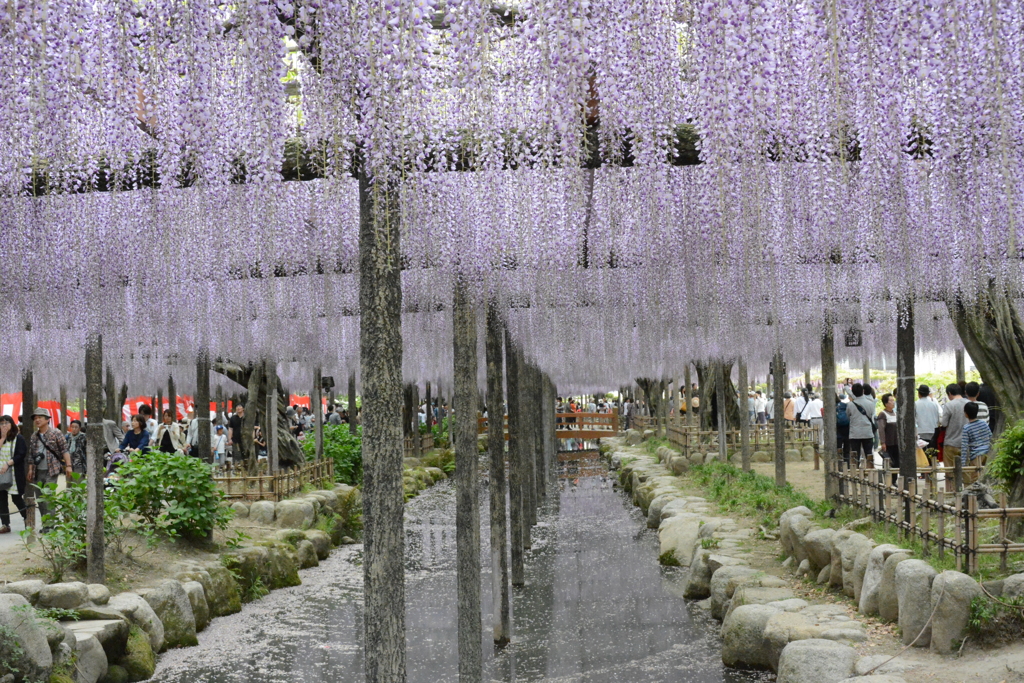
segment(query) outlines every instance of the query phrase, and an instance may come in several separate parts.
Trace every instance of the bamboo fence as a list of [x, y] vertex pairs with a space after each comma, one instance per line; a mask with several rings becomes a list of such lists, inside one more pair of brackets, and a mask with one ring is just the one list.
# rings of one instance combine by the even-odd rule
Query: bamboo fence
[[321, 486], [332, 486], [334, 481], [334, 464], [332, 460], [323, 460], [318, 462], [307, 463], [301, 467], [266, 475], [246, 476], [233, 476], [229, 470], [225, 476], [215, 476], [214, 481], [224, 491], [226, 500], [269, 500], [277, 502], [299, 493], [306, 484]]

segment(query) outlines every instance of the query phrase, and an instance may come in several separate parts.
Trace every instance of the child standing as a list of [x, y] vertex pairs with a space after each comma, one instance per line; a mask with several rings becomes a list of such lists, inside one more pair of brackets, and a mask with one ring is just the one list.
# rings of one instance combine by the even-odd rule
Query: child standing
[[217, 467], [225, 466], [226, 462], [225, 458], [227, 439], [225, 434], [223, 425], [217, 425], [215, 434], [212, 437], [212, 447], [214, 459], [214, 465]]
[[[964, 407], [964, 413], [968, 423], [963, 427], [961, 447], [961, 466], [974, 465], [982, 467], [986, 464], [988, 454], [991, 448], [992, 432], [987, 423], [979, 418], [979, 405], [974, 402], [967, 402]], [[963, 479], [965, 485], [973, 483], [979, 478], [979, 471], [975, 470], [971, 472], [964, 472]]]

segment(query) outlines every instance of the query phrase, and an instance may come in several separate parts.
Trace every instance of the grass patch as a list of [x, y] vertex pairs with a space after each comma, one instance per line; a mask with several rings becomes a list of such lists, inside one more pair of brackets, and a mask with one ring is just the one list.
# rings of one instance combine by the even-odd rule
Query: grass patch
[[663, 566], [676, 567], [682, 566], [675, 556], [673, 550], [667, 550], [660, 555], [658, 559], [659, 563]]
[[731, 464], [713, 461], [692, 468], [689, 475], [692, 481], [703, 489], [706, 495], [725, 512], [734, 512], [754, 519], [767, 528], [774, 528], [783, 512], [794, 507], [805, 506], [821, 517], [829, 516], [834, 507], [832, 501], [815, 501], [789, 484], [780, 487], [776, 485], [774, 479], [754, 472], [744, 472]]
[[644, 442], [643, 443], [644, 449], [649, 455], [654, 456], [660, 447], [665, 446], [677, 450], [671, 442], [666, 438], [651, 438]]
[[1017, 598], [996, 602], [983, 595], [972, 599], [968, 621], [968, 632], [981, 643], [991, 646], [1007, 643], [1018, 639], [1024, 626], [1024, 598]]

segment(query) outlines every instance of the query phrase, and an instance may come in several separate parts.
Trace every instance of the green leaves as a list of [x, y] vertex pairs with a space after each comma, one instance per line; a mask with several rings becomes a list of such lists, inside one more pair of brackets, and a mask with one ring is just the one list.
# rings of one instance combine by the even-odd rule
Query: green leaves
[[1009, 489], [1018, 477], [1024, 476], [1024, 420], [1020, 420], [1006, 429], [994, 445], [996, 455], [988, 464], [986, 472], [998, 480], [1002, 488]]
[[[350, 434], [348, 425], [324, 425], [324, 457], [334, 461], [335, 481], [355, 486], [361, 484], [362, 477], [361, 427], [356, 435]], [[308, 436], [302, 442], [303, 451], [307, 461], [315, 460], [315, 439]]]

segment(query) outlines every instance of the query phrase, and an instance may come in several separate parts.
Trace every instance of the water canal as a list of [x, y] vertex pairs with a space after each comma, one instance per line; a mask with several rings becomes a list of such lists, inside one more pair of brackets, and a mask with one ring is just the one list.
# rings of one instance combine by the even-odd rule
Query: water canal
[[[773, 679], [767, 674], [726, 670], [721, 663], [717, 622], [682, 599], [684, 571], [659, 567], [657, 534], [647, 529], [642, 516], [610, 482], [603, 469], [582, 453], [562, 462], [557, 489], [553, 487], [533, 534], [534, 545], [527, 558], [527, 587], [513, 591], [513, 644], [497, 651], [490, 641], [490, 572], [486, 566], [483, 575], [485, 679], [510, 683], [533, 681], [742, 683]], [[270, 683], [363, 681], [360, 546], [351, 546], [335, 552], [317, 567], [302, 572], [302, 586], [276, 591], [232, 616], [217, 619], [199, 636], [200, 646], [163, 654], [154, 680], [163, 683]], [[427, 490], [406, 506], [408, 680], [412, 683], [457, 682], [454, 487], [449, 481]], [[487, 484], [482, 485], [482, 557], [488, 557]]]

